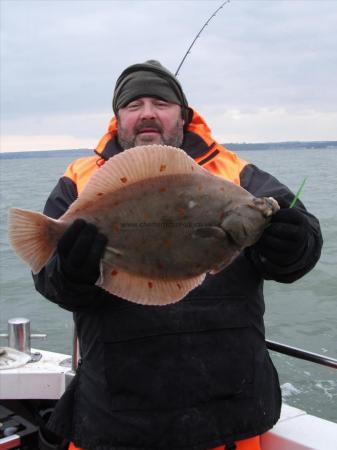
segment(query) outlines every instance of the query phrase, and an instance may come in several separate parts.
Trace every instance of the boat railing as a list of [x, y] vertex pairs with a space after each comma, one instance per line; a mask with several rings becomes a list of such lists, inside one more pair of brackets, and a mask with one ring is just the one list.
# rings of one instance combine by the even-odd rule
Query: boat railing
[[[31, 355], [33, 361], [35, 356], [38, 360], [38, 353], [31, 354], [31, 339], [36, 338], [45, 339], [47, 334], [31, 334], [30, 329], [30, 323], [29, 319], [23, 318], [14, 318], [8, 320], [8, 333], [0, 333], [0, 337], [4, 337], [8, 338], [8, 346], [15, 349]], [[327, 367], [337, 369], [337, 359], [281, 343], [266, 339], [266, 344], [268, 349], [282, 354], [318, 364]], [[71, 359], [67, 361], [71, 368], [71, 372], [75, 374], [80, 358], [79, 344], [76, 329], [74, 324], [72, 352]]]
[[337, 359], [323, 355], [311, 352], [298, 348], [287, 345], [270, 340], [266, 340], [267, 348], [270, 350], [300, 359], [312, 362], [328, 367], [332, 368], [337, 369]]

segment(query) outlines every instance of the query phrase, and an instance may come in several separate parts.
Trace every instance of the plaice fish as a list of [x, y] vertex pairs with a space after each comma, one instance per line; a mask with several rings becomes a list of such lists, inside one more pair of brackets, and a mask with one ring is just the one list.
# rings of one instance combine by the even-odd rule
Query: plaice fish
[[280, 208], [274, 198], [256, 198], [241, 187], [209, 172], [200, 166], [181, 149], [158, 145], [151, 145], [128, 149], [110, 159], [92, 176], [78, 198], [58, 220], [50, 219], [42, 214], [13, 208], [9, 211], [9, 235], [12, 246], [20, 257], [37, 273], [44, 267], [55, 251], [57, 243], [67, 228], [75, 219], [80, 218], [96, 225], [100, 231], [108, 237], [108, 243], [101, 264], [101, 276], [98, 284], [110, 293], [137, 303], [152, 305], [161, 305], [173, 303], [185, 297], [187, 293], [202, 283], [207, 272], [215, 273], [228, 265], [245, 247], [253, 245], [260, 237], [272, 214]]

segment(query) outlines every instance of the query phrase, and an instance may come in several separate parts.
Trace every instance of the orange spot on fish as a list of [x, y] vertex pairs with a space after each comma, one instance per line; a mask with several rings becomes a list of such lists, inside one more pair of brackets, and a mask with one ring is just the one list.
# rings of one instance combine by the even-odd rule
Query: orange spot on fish
[[153, 287], [153, 283], [152, 282], [148, 282], [148, 286], [151, 290]]
[[223, 211], [220, 215], [220, 219], [222, 222], [223, 218], [224, 220], [225, 214]]
[[180, 284], [178, 283], [177, 282], [177, 286], [180, 290], [182, 288]]
[[148, 213], [144, 213], [143, 217], [145, 220], [150, 219], [150, 215]]
[[126, 183], [127, 181], [127, 177], [124, 177], [120, 178], [120, 179], [122, 183]]
[[192, 165], [191, 167], [191, 171], [194, 171], [195, 169]]
[[118, 224], [113, 224], [113, 226], [112, 226], [114, 231], [118, 233], [120, 232], [120, 225]]
[[220, 191], [224, 192], [225, 190], [225, 188], [224, 187], [220, 187]]
[[163, 246], [167, 247], [165, 248], [170, 248], [172, 245], [172, 241], [169, 239], [165, 239], [163, 242]]
[[101, 192], [100, 192], [96, 194], [98, 195], [96, 196], [102, 196], [105, 194]]
[[159, 191], [160, 192], [166, 192], [167, 189], [163, 187], [164, 188], [160, 188]]
[[178, 210], [180, 217], [184, 217], [186, 214], [186, 210], [182, 208], [178, 208]]
[[203, 189], [201, 185], [198, 186], [198, 191], [201, 191]]
[[116, 206], [120, 204], [120, 202], [119, 201], [115, 201], [113, 204], [113, 206]]
[[114, 276], [118, 274], [118, 271], [114, 269], [111, 271], [111, 275]]
[[160, 166], [160, 170], [158, 171], [162, 172], [166, 170], [166, 164], [165, 166], [164, 164]]
[[104, 165], [105, 161], [104, 159], [100, 159], [96, 161], [96, 164], [98, 167], [99, 168]]

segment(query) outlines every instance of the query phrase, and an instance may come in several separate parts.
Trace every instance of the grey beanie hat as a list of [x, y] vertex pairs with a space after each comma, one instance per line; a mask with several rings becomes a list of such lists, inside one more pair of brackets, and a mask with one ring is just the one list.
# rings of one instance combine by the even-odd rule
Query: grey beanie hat
[[145, 96], [160, 98], [169, 102], [179, 104], [182, 108], [182, 114], [185, 121], [185, 126], [190, 120], [190, 111], [188, 107], [188, 103], [180, 84], [174, 75], [156, 60], [148, 60], [146, 62], [130, 66], [124, 70], [117, 80], [114, 92], [112, 105], [115, 115], [120, 108], [125, 106], [132, 101]]

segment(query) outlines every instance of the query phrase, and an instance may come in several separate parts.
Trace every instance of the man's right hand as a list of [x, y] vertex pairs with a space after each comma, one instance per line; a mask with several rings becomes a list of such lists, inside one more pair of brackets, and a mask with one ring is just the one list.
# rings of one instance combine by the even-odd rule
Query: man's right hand
[[76, 219], [69, 227], [59, 241], [57, 248], [61, 270], [64, 276], [71, 282], [82, 284], [93, 285], [98, 279], [100, 272], [99, 264], [104, 252], [107, 242], [107, 238], [103, 234], [99, 233], [96, 226], [87, 222], [82, 219]]

